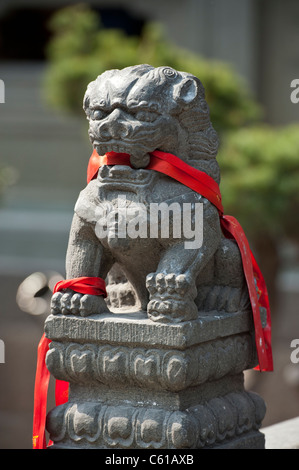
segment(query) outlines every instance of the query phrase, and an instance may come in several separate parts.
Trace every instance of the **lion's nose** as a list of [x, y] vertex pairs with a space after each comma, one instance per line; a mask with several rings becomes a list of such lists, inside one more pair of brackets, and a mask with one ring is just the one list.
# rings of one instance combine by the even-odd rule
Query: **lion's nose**
[[119, 109], [115, 109], [99, 126], [99, 133], [102, 138], [108, 140], [112, 138], [118, 140], [128, 137], [130, 132], [130, 126], [123, 115], [123, 112]]

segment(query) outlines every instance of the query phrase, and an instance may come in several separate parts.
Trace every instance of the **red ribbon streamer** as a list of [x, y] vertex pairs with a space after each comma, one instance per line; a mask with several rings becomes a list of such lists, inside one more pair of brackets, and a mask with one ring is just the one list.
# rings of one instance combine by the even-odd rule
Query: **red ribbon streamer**
[[[51, 341], [43, 334], [38, 347], [37, 362], [34, 393], [33, 429], [33, 435], [32, 439], [33, 449], [43, 449], [47, 448], [45, 431], [47, 407], [47, 399], [50, 376], [50, 373], [46, 366], [45, 360]], [[69, 288], [75, 291], [83, 294], [107, 296], [105, 282], [102, 278], [94, 277], [80, 277], [72, 279], [60, 281], [54, 286], [53, 293]], [[55, 397], [56, 407], [68, 401], [68, 395], [69, 383], [61, 380], [55, 380]], [[49, 441], [48, 446], [52, 446], [52, 441]]]
[[42, 449], [46, 448], [45, 428], [47, 399], [44, 398], [47, 396], [50, 375], [45, 363], [45, 357], [49, 347], [50, 340], [43, 335], [39, 343], [38, 348], [37, 364], [36, 373], [34, 395], [34, 403], [33, 426], [33, 435], [32, 439], [33, 449]]
[[[271, 322], [270, 309], [267, 290], [265, 282], [259, 267], [249, 247], [248, 241], [242, 228], [238, 221], [233, 216], [222, 216], [220, 219], [222, 229], [227, 238], [233, 238], [237, 243], [240, 250], [243, 266], [244, 274], [246, 279], [253, 315], [255, 330], [255, 339], [259, 363], [259, 370], [264, 371], [273, 371], [273, 364], [271, 342]], [[260, 307], [265, 308], [267, 313], [267, 323], [264, 329], [262, 326], [260, 312]]]

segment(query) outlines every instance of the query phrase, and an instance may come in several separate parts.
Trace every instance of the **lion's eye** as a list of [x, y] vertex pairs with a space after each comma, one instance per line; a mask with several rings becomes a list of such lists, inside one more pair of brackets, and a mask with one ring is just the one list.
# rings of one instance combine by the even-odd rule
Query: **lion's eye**
[[151, 122], [155, 121], [158, 115], [155, 113], [147, 111], [138, 111], [136, 114], [136, 119], [142, 121], [147, 122]]
[[100, 110], [95, 110], [93, 111], [91, 116], [93, 120], [99, 120], [103, 119], [106, 115], [106, 113], [104, 111]]

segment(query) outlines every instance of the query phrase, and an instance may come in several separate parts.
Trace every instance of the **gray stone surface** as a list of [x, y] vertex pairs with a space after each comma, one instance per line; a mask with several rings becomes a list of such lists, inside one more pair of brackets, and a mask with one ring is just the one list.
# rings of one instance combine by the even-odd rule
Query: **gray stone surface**
[[[239, 373], [255, 364], [256, 360], [254, 339], [250, 332], [242, 333], [239, 328], [229, 331], [225, 337], [219, 337], [218, 328], [208, 328], [212, 320], [188, 323], [184, 328], [180, 325], [161, 325], [139, 317], [134, 320], [116, 316], [117, 317], [103, 315], [100, 319], [74, 319], [65, 316], [49, 317], [45, 327], [46, 335], [52, 339], [47, 359], [47, 366], [55, 376], [65, 381], [71, 376], [73, 381], [88, 383], [100, 382], [108, 385], [113, 382], [121, 387], [124, 383], [131, 386], [142, 384], [148, 389], [180, 391], [213, 380], [220, 379], [228, 374], [232, 376]], [[76, 363], [81, 361], [81, 367], [77, 376]], [[221, 318], [214, 318], [214, 323], [220, 325]], [[205, 325], [210, 334], [206, 336]]]
[[[132, 168], [122, 165], [104, 166], [81, 193], [76, 204], [66, 259], [66, 277], [97, 276], [107, 279], [109, 299], [76, 293], [70, 289], [52, 295], [52, 312], [45, 324], [46, 336], [52, 340], [46, 363], [54, 377], [70, 382], [69, 401], [48, 413], [47, 428], [56, 448], [263, 448], [265, 439], [259, 431], [265, 412], [264, 402], [259, 396], [244, 390], [243, 371], [255, 366], [257, 362], [251, 311], [239, 252], [234, 242], [224, 238], [221, 231], [218, 211], [208, 200], [165, 175], [146, 169], [152, 151], [157, 149], [175, 154], [190, 165], [207, 173], [219, 182], [219, 169], [216, 159], [218, 140], [210, 121], [202, 84], [196, 77], [167, 67], [154, 68], [144, 64], [119, 71], [107, 71], [89, 85], [83, 101], [89, 124], [90, 140], [99, 153], [122, 152], [129, 154]], [[199, 202], [203, 210], [203, 242], [198, 248], [186, 249], [187, 236], [175, 237], [171, 229], [168, 237], [131, 237], [128, 229], [136, 214], [136, 207], [146, 207], [145, 228], [151, 227], [151, 204], [176, 203], [181, 210], [190, 204], [192, 220], [196, 222], [196, 207]], [[126, 213], [125, 237], [119, 228], [124, 209]], [[170, 228], [175, 228], [175, 216], [170, 219]], [[164, 218], [160, 217], [157, 229], [161, 227]], [[120, 208], [119, 195], [124, 205]]]

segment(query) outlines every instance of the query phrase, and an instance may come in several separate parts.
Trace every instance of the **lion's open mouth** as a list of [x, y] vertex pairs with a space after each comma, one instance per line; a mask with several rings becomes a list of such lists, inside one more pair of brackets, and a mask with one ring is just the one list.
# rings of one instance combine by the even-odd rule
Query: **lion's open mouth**
[[110, 152], [123, 153], [131, 154], [131, 150], [132, 150], [130, 146], [125, 144], [125, 143], [114, 141], [107, 143], [102, 143], [94, 140], [93, 144], [97, 151], [99, 155], [103, 155]]
[[99, 168], [98, 179], [101, 184], [112, 184], [121, 183], [122, 185], [126, 184], [143, 185], [148, 184], [152, 177], [152, 173], [150, 170], [140, 169], [136, 170], [126, 165], [116, 165], [110, 166], [106, 165]]
[[130, 160], [132, 167], [137, 168], [145, 168], [148, 166], [150, 159], [149, 153], [155, 149], [153, 148], [149, 148], [145, 145], [127, 142], [121, 141], [111, 140], [108, 142], [103, 143], [96, 140], [94, 140], [92, 145], [96, 148], [98, 155], [104, 155], [110, 152], [120, 153], [124, 153], [130, 155]]

